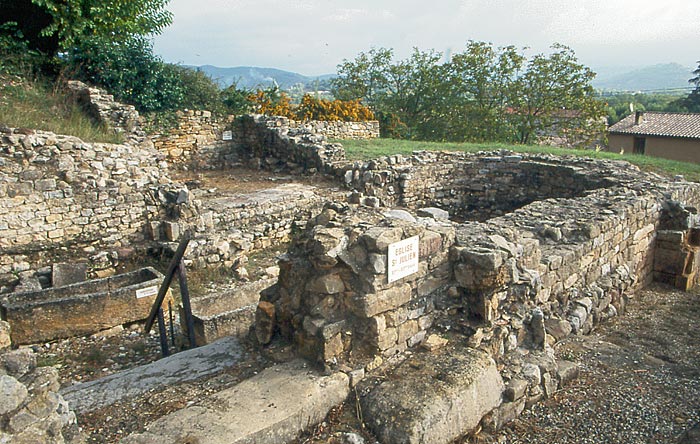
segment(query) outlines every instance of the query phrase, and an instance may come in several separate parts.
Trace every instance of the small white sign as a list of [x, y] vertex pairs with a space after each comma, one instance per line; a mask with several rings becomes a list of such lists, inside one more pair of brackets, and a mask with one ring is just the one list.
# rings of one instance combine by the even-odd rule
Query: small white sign
[[158, 286], [152, 286], [144, 288], [143, 288], [136, 291], [136, 298], [138, 299], [157, 295], [158, 291]]
[[232, 140], [233, 138], [233, 136], [232, 131], [228, 130], [229, 131], [224, 131], [222, 137], [224, 141]]
[[388, 250], [388, 282], [390, 283], [412, 274], [418, 272], [419, 256], [419, 236], [415, 236], [389, 245]]

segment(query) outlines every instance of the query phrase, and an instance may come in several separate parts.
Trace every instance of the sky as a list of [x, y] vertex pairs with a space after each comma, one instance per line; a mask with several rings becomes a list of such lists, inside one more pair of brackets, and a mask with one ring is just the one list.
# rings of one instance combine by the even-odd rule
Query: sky
[[171, 0], [167, 8], [174, 13], [173, 23], [155, 39], [154, 50], [168, 62], [196, 65], [273, 67], [311, 76], [334, 73], [339, 63], [373, 47], [393, 48], [398, 59], [407, 57], [415, 46], [423, 50], [434, 49], [446, 54], [461, 52], [468, 40], [487, 41], [499, 46], [529, 47], [529, 53], [545, 53], [553, 42], [562, 43], [572, 48], [581, 62], [592, 67], [633, 67], [672, 62], [695, 68], [700, 57], [700, 0], [374, 0]]

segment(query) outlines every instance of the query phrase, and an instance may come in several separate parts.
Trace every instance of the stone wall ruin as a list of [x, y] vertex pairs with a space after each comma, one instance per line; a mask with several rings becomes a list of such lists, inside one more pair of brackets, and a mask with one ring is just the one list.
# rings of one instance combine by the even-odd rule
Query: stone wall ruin
[[[432, 348], [431, 333], [438, 331], [472, 350], [491, 374], [497, 361], [501, 370], [493, 386], [499, 391], [480, 424], [494, 429], [553, 392], [575, 374], [574, 366], [554, 360], [551, 346], [571, 334], [587, 334], [598, 323], [623, 312], [632, 292], [655, 279], [687, 289], [697, 282], [700, 259], [696, 209], [700, 201], [700, 185], [665, 179], [622, 162], [504, 152], [458, 153], [417, 152], [409, 156], [396, 155], [365, 162], [347, 160], [342, 146], [282, 119], [251, 116], [233, 121], [233, 141], [172, 153], [204, 169], [243, 165], [295, 174], [327, 174], [346, 192], [325, 193], [297, 184], [238, 195], [210, 196], [207, 190], [191, 189], [172, 180], [166, 168], [166, 154], [146, 145], [87, 144], [72, 137], [3, 128], [0, 152], [0, 275], [13, 277], [51, 264], [54, 255], [77, 251], [90, 255], [140, 244], [172, 248], [186, 230], [195, 234], [186, 261], [191, 267], [232, 266], [241, 255], [290, 239], [292, 243], [280, 262], [280, 274], [275, 284], [263, 290], [255, 311], [255, 335], [262, 345], [282, 336], [292, 342], [299, 353], [328, 369], [348, 372], [353, 383], [373, 373], [380, 364], [399, 361], [404, 351], [422, 345]], [[419, 239], [418, 272], [391, 283], [387, 280], [388, 245], [415, 236]], [[254, 312], [247, 299], [244, 317], [249, 322]], [[202, 319], [214, 316], [202, 308]]]

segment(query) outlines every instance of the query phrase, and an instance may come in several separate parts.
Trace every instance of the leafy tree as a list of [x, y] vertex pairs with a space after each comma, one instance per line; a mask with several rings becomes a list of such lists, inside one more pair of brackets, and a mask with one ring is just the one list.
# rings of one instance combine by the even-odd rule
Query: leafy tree
[[465, 51], [454, 55], [448, 67], [448, 75], [447, 79], [449, 90], [448, 99], [450, 126], [455, 133], [451, 137], [463, 140], [478, 141], [503, 140], [511, 88], [525, 60], [513, 46], [495, 49], [490, 43], [470, 41]]
[[[555, 51], [549, 55], [537, 54], [529, 62], [526, 71], [515, 80], [513, 87], [509, 92], [511, 109], [509, 120], [516, 141], [523, 144], [535, 142], [537, 138], [551, 136], [564, 137], [573, 142], [602, 134], [604, 125], [602, 118], [605, 114], [603, 104], [595, 98], [591, 82], [595, 75], [589, 68], [578, 63], [573, 51], [564, 45], [554, 44], [551, 48]], [[579, 142], [587, 143], [586, 139]]]
[[27, 40], [30, 48], [41, 51], [50, 57], [62, 50], [67, 50], [79, 45], [82, 39], [102, 38], [114, 41], [123, 40], [136, 36], [144, 36], [159, 33], [172, 22], [172, 14], [164, 8], [170, 0], [119, 0], [111, 1], [89, 0], [0, 0], [0, 7], [7, 22], [14, 22]]
[[374, 110], [382, 94], [386, 90], [388, 82], [387, 71], [393, 57], [393, 50], [382, 48], [376, 49], [372, 48], [368, 53], [361, 53], [352, 61], [344, 60], [338, 67], [338, 76], [331, 81], [333, 95], [340, 100], [354, 100], [361, 99]]
[[183, 85], [180, 81], [180, 71], [174, 66], [165, 65], [158, 57], [153, 55], [151, 43], [143, 37], [135, 37], [119, 42], [95, 37], [83, 40], [81, 46], [70, 53], [69, 62], [76, 68], [81, 79], [103, 87], [114, 94], [119, 100], [133, 104], [141, 111], [157, 111], [176, 108], [184, 99]]
[[252, 111], [252, 104], [248, 99], [252, 92], [248, 90], [239, 88], [237, 84], [233, 84], [220, 92], [221, 99], [228, 113], [238, 115], [248, 113]]
[[404, 136], [408, 138], [435, 139], [442, 133], [436, 124], [440, 117], [435, 111], [439, 109], [434, 105], [441, 100], [440, 94], [441, 70], [439, 62], [443, 55], [432, 50], [424, 52], [414, 48], [413, 53], [407, 59], [399, 61], [387, 67], [386, 72], [387, 85], [386, 90], [381, 93], [381, 106], [376, 106], [379, 110], [395, 114], [398, 119], [406, 125], [408, 131]]

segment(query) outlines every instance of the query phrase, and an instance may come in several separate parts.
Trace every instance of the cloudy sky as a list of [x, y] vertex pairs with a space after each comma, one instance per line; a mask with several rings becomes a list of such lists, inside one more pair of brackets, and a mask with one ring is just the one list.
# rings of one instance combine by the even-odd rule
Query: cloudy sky
[[173, 24], [155, 39], [155, 51], [169, 62], [197, 65], [274, 67], [307, 75], [334, 73], [339, 63], [373, 47], [394, 48], [398, 57], [406, 57], [413, 47], [456, 53], [461, 50], [469, 39], [491, 42], [499, 46], [511, 45], [531, 47], [534, 52], [544, 52], [554, 41], [566, 44], [574, 49], [580, 61], [592, 67], [635, 66], [673, 62], [695, 68], [700, 57], [700, 0], [352, 0], [170, 0], [169, 8], [174, 14]]

